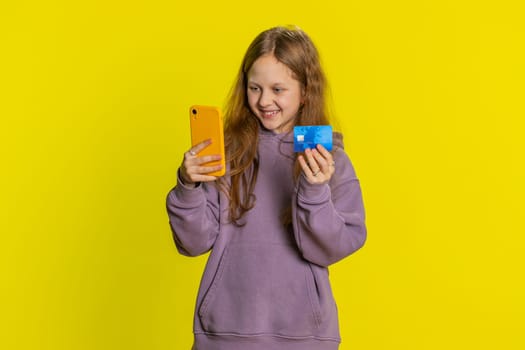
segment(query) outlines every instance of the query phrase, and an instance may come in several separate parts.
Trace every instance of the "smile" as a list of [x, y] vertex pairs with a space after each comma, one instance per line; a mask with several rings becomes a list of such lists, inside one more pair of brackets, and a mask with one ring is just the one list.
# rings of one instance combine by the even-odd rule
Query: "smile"
[[277, 111], [261, 111], [261, 112], [263, 116], [264, 117], [269, 118], [274, 116], [278, 114], [279, 112], [279, 110], [275, 110]]

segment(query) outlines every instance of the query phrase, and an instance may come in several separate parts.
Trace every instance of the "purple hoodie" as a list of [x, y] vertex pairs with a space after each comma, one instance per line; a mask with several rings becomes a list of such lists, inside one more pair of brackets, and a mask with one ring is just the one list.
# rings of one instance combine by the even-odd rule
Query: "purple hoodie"
[[[180, 181], [167, 197], [167, 209], [177, 249], [182, 255], [195, 256], [211, 251], [202, 279], [197, 299], [194, 322], [194, 350], [337, 350], [340, 340], [337, 310], [330, 286], [327, 267], [358, 250], [364, 244], [366, 237], [363, 205], [360, 185], [350, 161], [343, 149], [342, 135], [334, 132], [334, 148], [335, 172], [328, 184], [309, 184], [302, 175], [295, 185], [293, 179], [293, 133], [281, 134], [260, 130], [258, 147], [259, 171], [254, 193], [256, 197], [255, 207], [243, 217], [244, 226], [235, 226], [228, 221], [228, 198], [211, 183], [203, 183], [195, 188], [184, 186]], [[281, 223], [281, 214], [291, 203], [293, 226], [287, 227]]]

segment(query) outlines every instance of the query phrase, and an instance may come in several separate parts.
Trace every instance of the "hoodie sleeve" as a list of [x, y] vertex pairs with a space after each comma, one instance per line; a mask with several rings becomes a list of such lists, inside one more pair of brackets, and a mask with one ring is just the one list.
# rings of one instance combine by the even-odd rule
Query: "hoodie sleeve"
[[212, 183], [202, 183], [193, 189], [184, 185], [179, 179], [177, 185], [169, 193], [167, 197], [166, 203], [169, 220], [173, 236], [177, 249], [181, 254], [189, 256], [197, 256], [207, 252], [212, 248], [219, 231], [219, 194], [216, 186]]
[[366, 230], [364, 209], [360, 185], [352, 165], [344, 150], [340, 148], [334, 154], [334, 159], [336, 163], [336, 170], [328, 184], [309, 184], [304, 176], [300, 177], [293, 200], [292, 207], [293, 222], [295, 239], [304, 258], [313, 263], [325, 267], [340, 260], [361, 248], [366, 240]]

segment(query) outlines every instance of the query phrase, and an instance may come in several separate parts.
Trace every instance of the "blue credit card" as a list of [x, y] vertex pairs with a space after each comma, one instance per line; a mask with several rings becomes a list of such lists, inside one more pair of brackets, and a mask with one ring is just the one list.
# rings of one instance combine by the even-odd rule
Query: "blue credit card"
[[318, 143], [325, 147], [329, 152], [332, 148], [332, 127], [328, 125], [319, 125], [315, 126], [294, 126], [294, 152], [304, 152], [306, 148], [314, 149]]

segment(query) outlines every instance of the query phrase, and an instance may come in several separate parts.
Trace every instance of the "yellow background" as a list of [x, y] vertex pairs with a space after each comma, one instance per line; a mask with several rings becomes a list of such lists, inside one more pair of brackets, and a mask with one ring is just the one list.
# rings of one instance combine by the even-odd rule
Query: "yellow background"
[[249, 42], [262, 30], [280, 24], [297, 24], [309, 33], [319, 48], [332, 90], [334, 110], [363, 188], [370, 236], [364, 249], [330, 269], [339, 308], [343, 341], [341, 349], [525, 349], [524, 322], [524, 150], [524, 12], [520, 1], [431, 0], [369, 1], [269, 1], [255, 2], [195, 1], [4, 1], [0, 7], [0, 115], [1, 189], [0, 298], [0, 349], [190, 349], [194, 299], [206, 257], [190, 259], [177, 254], [171, 239], [164, 202], [189, 139], [187, 108], [192, 103], [222, 105]]

